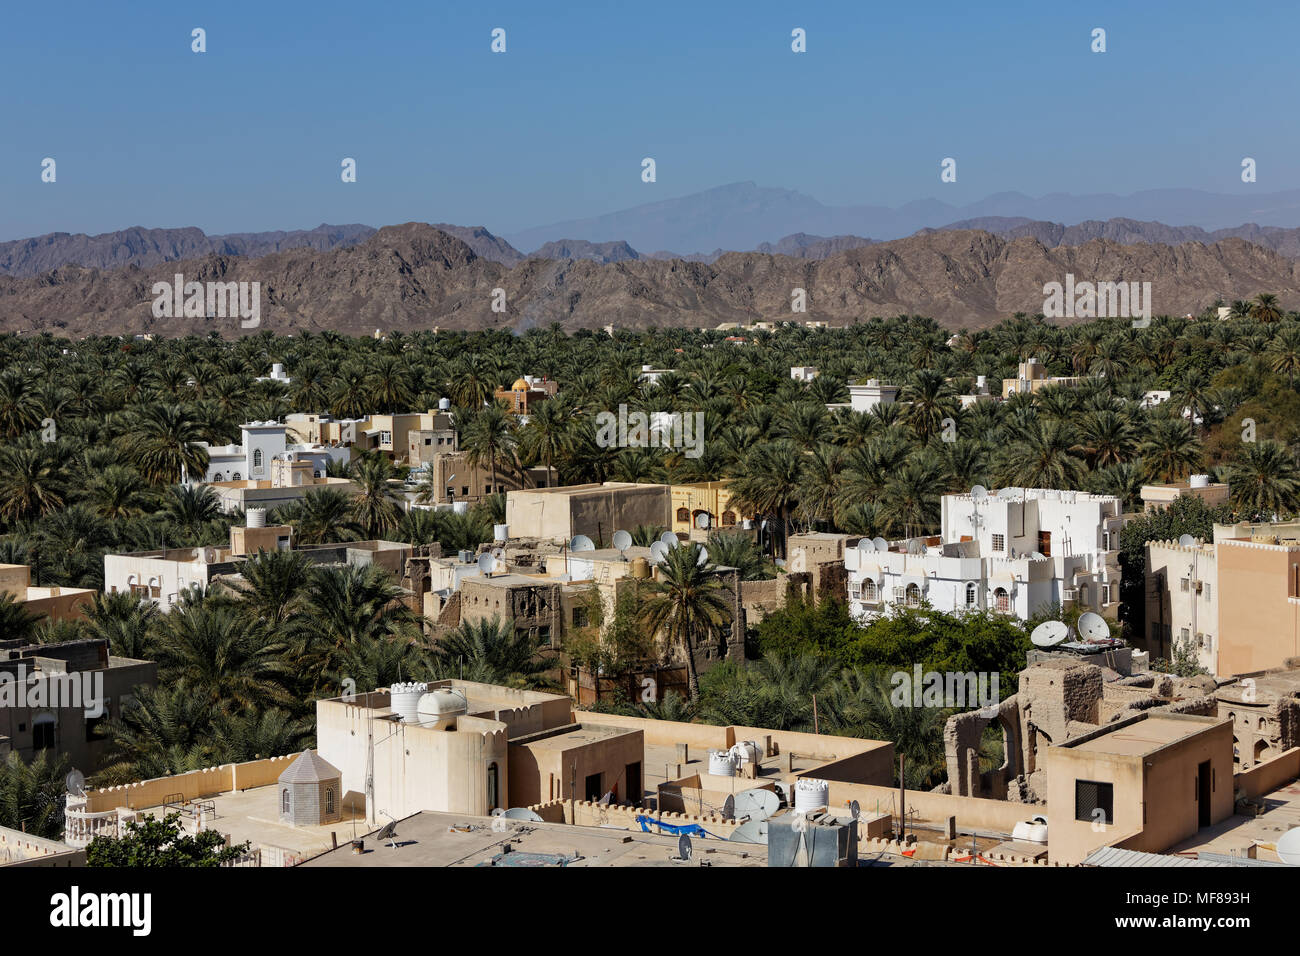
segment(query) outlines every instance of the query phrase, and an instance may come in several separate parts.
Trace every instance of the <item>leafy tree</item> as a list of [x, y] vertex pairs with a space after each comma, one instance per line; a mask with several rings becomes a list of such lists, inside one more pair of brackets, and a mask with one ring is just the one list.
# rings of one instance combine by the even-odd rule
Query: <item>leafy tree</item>
[[168, 868], [187, 867], [217, 867], [233, 862], [249, 852], [251, 845], [248, 841], [227, 847], [223, 835], [215, 830], [204, 830], [192, 836], [183, 833], [179, 814], [172, 813], [159, 820], [153, 816], [127, 823], [125, 835], [118, 838], [99, 836], [92, 840], [86, 851], [87, 866], [96, 867]]

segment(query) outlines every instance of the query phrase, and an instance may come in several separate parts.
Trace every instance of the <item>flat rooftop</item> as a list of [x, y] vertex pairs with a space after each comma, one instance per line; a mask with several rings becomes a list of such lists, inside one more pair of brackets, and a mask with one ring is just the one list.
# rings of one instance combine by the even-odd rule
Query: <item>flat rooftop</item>
[[1072, 745], [1068, 741], [1064, 746], [1080, 751], [1132, 756], [1145, 756], [1174, 743], [1192, 736], [1212, 726], [1216, 721], [1183, 720], [1155, 715]]

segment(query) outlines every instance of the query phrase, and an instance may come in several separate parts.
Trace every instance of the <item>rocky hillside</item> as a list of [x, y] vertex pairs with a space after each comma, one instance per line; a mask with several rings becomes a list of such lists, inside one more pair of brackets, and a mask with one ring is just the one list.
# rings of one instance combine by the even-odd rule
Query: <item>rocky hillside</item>
[[[840, 323], [878, 315], [924, 313], [951, 327], [984, 327], [1018, 311], [1033, 313], [1043, 309], [1043, 285], [1073, 273], [1078, 281], [1152, 281], [1155, 314], [1196, 312], [1217, 299], [1245, 298], [1262, 291], [1278, 292], [1283, 307], [1300, 307], [1300, 280], [1295, 263], [1273, 251], [1238, 239], [1173, 246], [1155, 243], [1124, 245], [1105, 239], [1051, 248], [1031, 236], [1007, 240], [983, 231], [944, 231], [859, 247], [818, 260], [753, 253], [726, 253], [712, 263], [641, 259], [605, 264], [587, 260], [527, 258], [512, 268], [479, 255], [463, 241], [424, 223], [385, 227], [364, 242], [323, 251], [296, 248], [255, 259], [217, 254], [143, 268], [135, 266], [108, 271], [72, 265], [27, 278], [0, 277], [0, 329], [73, 335], [100, 333], [243, 333], [236, 318], [153, 318], [151, 286], [182, 272], [186, 281], [260, 281], [263, 328], [282, 331], [335, 329], [356, 335], [382, 330], [512, 328], [518, 330], [557, 322], [570, 329], [659, 324], [711, 327], [723, 322], [789, 318], [791, 290], [807, 289], [808, 312], [794, 318]], [[492, 312], [493, 289], [505, 289], [506, 313]]]

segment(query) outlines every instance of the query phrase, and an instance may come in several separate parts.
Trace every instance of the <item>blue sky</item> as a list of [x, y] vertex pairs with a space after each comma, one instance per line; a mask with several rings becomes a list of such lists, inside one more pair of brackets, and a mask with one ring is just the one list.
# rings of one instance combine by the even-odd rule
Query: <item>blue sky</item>
[[[973, 4], [968, 2], [537, 3], [344, 2], [96, 2], [8, 3], [0, 14], [0, 71], [7, 96], [0, 124], [0, 240], [44, 233], [197, 225], [211, 233], [312, 227], [322, 222], [384, 224], [417, 220], [485, 226], [498, 233], [609, 211], [738, 181], [795, 189], [829, 204], [898, 204], [930, 197], [963, 204], [999, 191], [1090, 193], [1177, 187], [1239, 192], [1241, 157], [1258, 160], [1260, 192], [1300, 188], [1294, 48], [1300, 7], [1262, 4], [1243, 9], [1210, 2]], [[939, 182], [939, 161], [948, 155], [958, 160], [958, 182]], [[358, 160], [358, 183], [340, 182], [342, 158]], [[58, 182], [40, 183], [41, 159], [56, 158]], [[489, 52], [493, 27], [507, 29], [507, 53]], [[207, 30], [208, 53], [191, 53], [190, 30]], [[1107, 29], [1107, 53], [1089, 51], [1092, 28]], [[807, 30], [808, 53], [791, 53], [792, 28]], [[642, 183], [640, 161], [656, 158], [657, 183]]]

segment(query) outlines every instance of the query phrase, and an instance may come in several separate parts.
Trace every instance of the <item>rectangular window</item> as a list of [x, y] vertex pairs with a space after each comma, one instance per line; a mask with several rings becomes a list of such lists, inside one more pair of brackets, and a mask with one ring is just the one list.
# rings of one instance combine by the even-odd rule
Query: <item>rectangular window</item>
[[1076, 800], [1075, 819], [1084, 822], [1095, 822], [1110, 825], [1114, 824], [1113, 805], [1113, 783], [1082, 780], [1075, 780]]
[[1185, 577], [1180, 579], [1180, 590], [1183, 592], [1188, 592], [1190, 584], [1189, 578]]
[[992, 534], [992, 540], [991, 547], [994, 552], [1005, 552], [1005, 536], [1001, 534]]
[[905, 600], [905, 590], [901, 587], [893, 587], [893, 602], [899, 605], [903, 604]]
[[1208, 601], [1211, 599], [1211, 582], [1205, 582], [1203, 591], [1205, 600]]
[[572, 626], [577, 627], [584, 627], [588, 626], [589, 617], [587, 608], [583, 607], [574, 607], [572, 610]]

